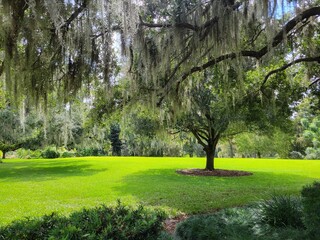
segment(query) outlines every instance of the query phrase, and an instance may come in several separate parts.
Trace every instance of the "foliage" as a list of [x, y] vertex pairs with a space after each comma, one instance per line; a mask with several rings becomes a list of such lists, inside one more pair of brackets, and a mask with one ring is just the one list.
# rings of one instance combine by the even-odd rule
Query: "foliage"
[[84, 142], [83, 136], [84, 128], [83, 130], [84, 120], [87, 115], [87, 104], [83, 103], [80, 96], [67, 103], [62, 103], [58, 99], [58, 93], [48, 95], [47, 110], [41, 114], [44, 120], [44, 124], [43, 129], [45, 136], [44, 141], [46, 145], [54, 145], [58, 147], [64, 147], [70, 149], [74, 148], [83, 142]]
[[303, 224], [302, 220], [303, 216], [301, 201], [301, 199], [288, 196], [273, 196], [271, 200], [266, 200], [262, 202], [260, 207], [262, 211], [261, 212], [261, 221], [275, 227], [284, 227], [303, 228]]
[[28, 149], [21, 148], [17, 150], [16, 149], [17, 156], [18, 158], [25, 159], [38, 159], [42, 157], [42, 153], [41, 150], [33, 150], [35, 151]]
[[6, 152], [15, 150], [19, 148], [22, 141], [22, 129], [20, 124], [19, 121], [18, 115], [8, 108], [4, 108], [6, 109], [0, 109], [0, 130], [1, 128], [0, 135], [0, 149], [3, 153], [4, 158]]
[[107, 155], [103, 149], [93, 148], [78, 148], [75, 154], [75, 156], [79, 157], [88, 156], [105, 156]]
[[3, 129], [0, 132], [0, 151], [1, 149], [5, 158], [5, 152], [17, 150], [19, 148], [23, 148], [35, 150], [35, 149], [40, 147], [42, 143], [43, 137], [40, 130], [38, 129], [42, 126], [40, 121], [32, 114], [27, 115], [19, 113], [14, 109], [7, 107], [0, 110], [0, 129]]
[[110, 125], [110, 133], [109, 138], [111, 143], [112, 149], [112, 155], [115, 156], [121, 156], [122, 142], [120, 139], [120, 131], [121, 133], [120, 125], [115, 123]]
[[166, 216], [163, 211], [155, 210], [149, 210], [140, 205], [136, 208], [129, 208], [119, 202], [114, 208], [102, 206], [91, 209], [84, 209], [80, 211], [72, 213], [69, 217], [63, 217], [56, 214], [46, 215], [39, 218], [33, 218], [25, 220], [16, 221], [9, 225], [0, 228], [0, 239], [20, 240], [35, 239], [33, 240], [52, 239], [121, 239], [143, 240], [148, 239], [152, 240], [158, 237], [163, 227], [162, 223]]
[[303, 188], [301, 193], [302, 197], [302, 201], [304, 209], [304, 223], [308, 230], [310, 235], [315, 238], [315, 237], [319, 236], [320, 232], [319, 225], [320, 227], [320, 182], [316, 180], [312, 185], [308, 185]]
[[291, 142], [292, 138], [289, 133], [286, 133], [276, 128], [271, 128], [269, 134], [259, 131], [244, 133], [235, 136], [235, 144], [237, 148], [238, 153], [245, 157], [268, 157], [288, 158], [292, 146]]
[[44, 158], [49, 159], [58, 158], [60, 157], [60, 153], [59, 152], [54, 149], [56, 148], [49, 147], [47, 148], [43, 151], [42, 150], [41, 156]]
[[66, 151], [64, 152], [59, 156], [62, 158], [66, 158], [75, 157], [76, 154], [73, 152]]
[[304, 126], [303, 136], [307, 143], [306, 154], [305, 158], [308, 159], [320, 159], [320, 118], [318, 117], [314, 117], [310, 123], [306, 118], [305, 118], [301, 120], [302, 124], [303, 128]]

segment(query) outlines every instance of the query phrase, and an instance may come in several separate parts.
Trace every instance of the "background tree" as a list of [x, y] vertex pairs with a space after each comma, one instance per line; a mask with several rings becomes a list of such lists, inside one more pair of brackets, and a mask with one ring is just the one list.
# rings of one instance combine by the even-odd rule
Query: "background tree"
[[110, 127], [110, 133], [109, 138], [111, 143], [112, 149], [112, 155], [115, 156], [121, 156], [122, 142], [120, 139], [120, 131], [121, 133], [120, 125], [117, 123], [112, 123]]
[[320, 121], [319, 117], [314, 117], [310, 123], [307, 119], [302, 119], [302, 126], [304, 127], [303, 136], [306, 142], [307, 147], [305, 151], [306, 155], [305, 158], [310, 159], [319, 159], [320, 157]]
[[23, 123], [21, 123], [22, 119], [15, 111], [8, 107], [4, 109], [0, 109], [0, 151], [2, 151], [2, 158], [5, 158], [7, 152], [17, 150], [18, 148], [25, 147], [33, 149], [40, 147], [43, 140], [43, 136], [40, 131], [41, 125], [39, 127], [39, 123], [35, 117], [31, 114], [27, 116]]

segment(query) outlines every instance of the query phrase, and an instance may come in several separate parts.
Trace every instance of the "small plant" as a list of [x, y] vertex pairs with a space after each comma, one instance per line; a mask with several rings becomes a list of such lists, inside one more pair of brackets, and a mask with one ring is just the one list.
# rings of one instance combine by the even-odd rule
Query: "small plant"
[[260, 205], [261, 209], [261, 221], [275, 227], [285, 227], [302, 228], [304, 227], [302, 219], [303, 214], [301, 202], [301, 199], [295, 197], [285, 196], [273, 196], [271, 200], [266, 200]]
[[64, 151], [61, 155], [61, 158], [68, 158], [75, 157], [75, 154], [72, 152], [65, 151], [65, 153]]
[[45, 149], [41, 154], [41, 156], [44, 158], [51, 159], [55, 158], [59, 158], [60, 156], [59, 152], [56, 151], [56, 150], [49, 148]]
[[308, 185], [303, 188], [301, 192], [302, 197], [302, 201], [304, 209], [304, 222], [307, 229], [310, 235], [310, 237], [313, 237], [320, 236], [320, 182], [315, 182], [311, 185]]

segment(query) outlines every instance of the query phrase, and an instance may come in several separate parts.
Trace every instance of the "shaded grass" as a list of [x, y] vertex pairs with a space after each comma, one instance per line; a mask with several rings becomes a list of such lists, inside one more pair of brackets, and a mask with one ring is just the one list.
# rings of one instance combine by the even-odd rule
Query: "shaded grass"
[[20, 219], [26, 216], [38, 216], [56, 211], [65, 214], [78, 210], [83, 207], [93, 207], [102, 203], [107, 204], [113, 203], [118, 199], [127, 204], [133, 204], [141, 203], [152, 206], [159, 206], [167, 210], [172, 214], [183, 212], [188, 214], [208, 212], [227, 207], [243, 205], [263, 198], [267, 198], [274, 194], [293, 194], [298, 195], [302, 186], [320, 178], [320, 161], [292, 160], [216, 159], [216, 168], [251, 171], [254, 175], [234, 178], [208, 177], [201, 177], [178, 175], [174, 170], [185, 168], [200, 168], [204, 166], [204, 159], [198, 158], [154, 158], [132, 157], [88, 157], [86, 158], [58, 159], [50, 160], [43, 159], [35, 160], [6, 160], [0, 167], [0, 224], [6, 224], [16, 219]]

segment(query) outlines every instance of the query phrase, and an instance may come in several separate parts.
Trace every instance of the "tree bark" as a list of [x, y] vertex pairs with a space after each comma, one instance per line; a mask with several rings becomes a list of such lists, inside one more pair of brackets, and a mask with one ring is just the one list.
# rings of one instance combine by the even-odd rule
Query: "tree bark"
[[217, 136], [216, 139], [209, 139], [208, 144], [205, 149], [206, 155], [206, 167], [205, 169], [210, 171], [214, 171], [215, 170], [214, 163], [215, 158], [216, 146], [218, 142], [219, 138]]
[[215, 149], [211, 148], [213, 149], [208, 148], [206, 151], [206, 168], [204, 169], [211, 171], [213, 171], [215, 169], [214, 166], [214, 159]]
[[5, 159], [6, 155], [6, 151], [2, 151], [3, 155], [2, 153], [2, 159]]
[[233, 158], [235, 154], [234, 155], [234, 150], [233, 146], [232, 141], [229, 137], [228, 140], [228, 141], [230, 149], [230, 157]]

